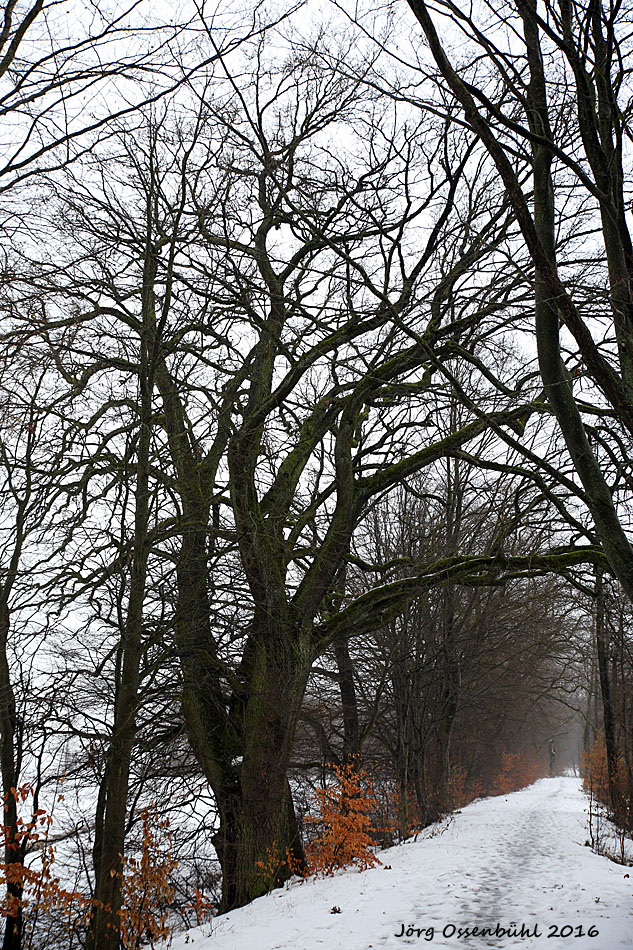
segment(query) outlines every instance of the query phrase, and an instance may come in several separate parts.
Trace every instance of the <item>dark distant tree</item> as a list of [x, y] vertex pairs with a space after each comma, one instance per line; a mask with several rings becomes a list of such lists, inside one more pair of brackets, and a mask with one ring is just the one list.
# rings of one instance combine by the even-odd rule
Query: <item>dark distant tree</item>
[[[548, 731], [569, 715], [564, 705], [546, 710], [543, 698], [571, 679], [566, 615], [567, 597], [564, 586], [552, 579], [531, 582], [520, 580], [484, 588], [450, 584], [424, 593], [387, 626], [377, 624], [369, 637], [351, 642], [358, 683], [363, 756], [384, 761], [386, 772], [395, 772], [399, 797], [399, 827], [405, 836], [413, 819], [427, 824], [451, 808], [451, 776], [457, 768], [472, 787], [490, 776], [505, 744], [521, 746], [526, 720], [534, 724], [540, 709]], [[552, 530], [550, 504], [521, 476], [487, 478], [476, 465], [457, 459], [448, 460], [388, 496], [373, 510], [363, 532], [359, 532], [353, 565], [356, 582], [371, 588], [380, 581], [415, 573], [417, 563], [463, 550], [471, 555], [501, 547], [507, 553], [537, 551]]]

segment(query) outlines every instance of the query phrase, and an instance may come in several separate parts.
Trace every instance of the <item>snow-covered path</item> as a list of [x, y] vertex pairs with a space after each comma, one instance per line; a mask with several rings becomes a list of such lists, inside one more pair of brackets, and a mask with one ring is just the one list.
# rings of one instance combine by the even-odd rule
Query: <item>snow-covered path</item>
[[[362, 873], [346, 871], [332, 879], [296, 883], [214, 921], [210, 937], [197, 930], [174, 939], [173, 950], [194, 946], [199, 950], [372, 950], [432, 946], [439, 948], [564, 948], [606, 950], [633, 946], [633, 869], [616, 865], [586, 848], [586, 802], [576, 778], [544, 779], [522, 792], [476, 802], [457, 814], [441, 834], [380, 852], [382, 866]], [[473, 928], [487, 929], [487, 934], [473, 933]]]

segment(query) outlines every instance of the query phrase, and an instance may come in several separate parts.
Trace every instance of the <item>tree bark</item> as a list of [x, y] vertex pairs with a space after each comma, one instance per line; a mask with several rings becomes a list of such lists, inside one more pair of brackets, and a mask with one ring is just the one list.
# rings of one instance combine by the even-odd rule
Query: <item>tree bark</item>
[[205, 692], [200, 679], [187, 685], [187, 720], [199, 761], [214, 792], [220, 818], [220, 827], [213, 840], [222, 870], [222, 898], [218, 912], [222, 913], [249, 902], [282, 883], [293, 873], [304, 869], [305, 861], [289, 783], [287, 777], [295, 732], [310, 667], [297, 663], [295, 651], [298, 637], [286, 630], [285, 643], [278, 643], [276, 651], [265, 649], [262, 642], [266, 632], [251, 630], [240, 673], [242, 685], [234, 697], [228, 719], [212, 707], [211, 693]]
[[344, 762], [350, 762], [359, 751], [360, 739], [359, 718], [356, 691], [354, 681], [354, 669], [350, 654], [348, 640], [336, 640], [334, 647], [338, 670], [344, 733]]
[[156, 274], [155, 249], [148, 243], [144, 265], [142, 298], [143, 316], [140, 342], [139, 377], [140, 402], [138, 447], [136, 455], [137, 471], [135, 492], [134, 542], [126, 622], [121, 632], [120, 652], [122, 659], [120, 679], [117, 683], [112, 734], [97, 807], [93, 853], [93, 863], [95, 875], [95, 903], [87, 944], [88, 950], [118, 950], [120, 944], [122, 893], [128, 793], [131, 761], [136, 731], [136, 715], [139, 701], [140, 667], [143, 648], [143, 611], [146, 589], [148, 558], [148, 529], [150, 498], [150, 457], [152, 422], [152, 403], [156, 357], [154, 285]]
[[596, 608], [596, 647], [602, 704], [605, 743], [607, 759], [607, 767], [610, 803], [613, 813], [617, 818], [618, 812], [617, 777], [617, 747], [615, 731], [615, 721], [611, 690], [609, 663], [610, 649], [609, 638], [605, 615], [605, 600], [602, 573], [597, 571], [595, 600]]
[[4, 805], [4, 860], [7, 867], [7, 896], [16, 913], [6, 917], [3, 950], [20, 950], [22, 943], [23, 915], [22, 908], [23, 884], [21, 873], [24, 860], [24, 850], [18, 836], [18, 805], [16, 795], [12, 791], [18, 788], [19, 772], [16, 760], [16, 738], [17, 718], [15, 696], [12, 685], [7, 652], [7, 646], [10, 627], [10, 616], [6, 597], [0, 596], [0, 759]]

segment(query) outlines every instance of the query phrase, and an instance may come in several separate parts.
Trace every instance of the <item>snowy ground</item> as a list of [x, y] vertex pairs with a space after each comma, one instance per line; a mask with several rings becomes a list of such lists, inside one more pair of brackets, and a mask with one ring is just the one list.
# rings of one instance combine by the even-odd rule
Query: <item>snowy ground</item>
[[[617, 865], [586, 848], [586, 803], [577, 778], [543, 779], [524, 791], [473, 803], [452, 819], [441, 834], [380, 852], [382, 866], [360, 873], [350, 870], [328, 880], [296, 882], [214, 921], [210, 937], [198, 929], [173, 939], [173, 950], [346, 950], [435, 946], [439, 948], [564, 948], [604, 950], [633, 946], [633, 869]], [[494, 935], [472, 934], [474, 928], [488, 928]]]

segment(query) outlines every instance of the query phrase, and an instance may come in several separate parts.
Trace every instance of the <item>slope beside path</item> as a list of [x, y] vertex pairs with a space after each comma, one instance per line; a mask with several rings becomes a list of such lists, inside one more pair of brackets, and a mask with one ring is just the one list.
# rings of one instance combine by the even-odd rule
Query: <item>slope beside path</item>
[[210, 937], [197, 929], [173, 939], [173, 950], [337, 950], [375, 950], [431, 946], [435, 948], [497, 948], [607, 950], [633, 946], [633, 868], [621, 867], [585, 847], [587, 803], [577, 778], [562, 777], [542, 780], [521, 792], [475, 802], [453, 817], [441, 834], [379, 852], [382, 866], [363, 872], [347, 871], [329, 879], [294, 883], [214, 921]]

